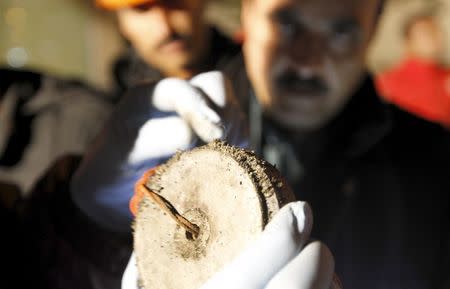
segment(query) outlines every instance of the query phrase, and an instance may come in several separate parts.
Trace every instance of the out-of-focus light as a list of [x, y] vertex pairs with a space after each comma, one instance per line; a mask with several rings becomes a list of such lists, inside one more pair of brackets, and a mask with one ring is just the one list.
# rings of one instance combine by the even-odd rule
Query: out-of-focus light
[[14, 27], [21, 26], [25, 25], [26, 21], [27, 15], [26, 9], [22, 7], [11, 7], [7, 9], [6, 10], [4, 15], [5, 21], [5, 22], [8, 26], [12, 28]]
[[22, 67], [27, 63], [28, 59], [28, 55], [26, 51], [23, 47], [16, 47], [9, 49], [7, 52], [6, 58], [8, 65], [14, 68], [18, 68]]

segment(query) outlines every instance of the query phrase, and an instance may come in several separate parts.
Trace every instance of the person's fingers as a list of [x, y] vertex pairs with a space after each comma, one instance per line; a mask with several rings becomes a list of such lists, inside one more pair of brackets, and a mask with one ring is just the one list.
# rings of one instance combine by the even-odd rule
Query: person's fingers
[[316, 241], [309, 244], [288, 264], [271, 280], [265, 289], [277, 289], [281, 288], [286, 289], [329, 289], [332, 285], [334, 266], [334, 259], [328, 247], [319, 241]]
[[[174, 116], [163, 118], [154, 118], [149, 120], [140, 128], [132, 150], [129, 154], [127, 160], [130, 164], [137, 165], [142, 164], [143, 161], [154, 158], [170, 156], [177, 150], [183, 150], [187, 149], [192, 139], [194, 133], [190, 126], [182, 117], [174, 115]], [[164, 138], [158, 137], [160, 136], [164, 136]]]
[[214, 104], [220, 107], [224, 107], [226, 102], [227, 94], [227, 84], [228, 86], [227, 80], [224, 75], [224, 74], [218, 71], [209, 71], [211, 72], [202, 73], [192, 78], [189, 82], [196, 87], [200, 89], [211, 99]]
[[257, 289], [264, 288], [277, 272], [293, 259], [301, 250], [308, 239], [312, 226], [312, 214], [310, 206], [304, 202], [294, 202], [285, 206], [277, 213], [261, 235], [256, 241], [232, 262], [226, 266], [203, 286], [202, 289], [218, 289], [222, 288], [245, 289]]
[[202, 101], [198, 106], [198, 110], [196, 112], [200, 114], [200, 116], [204, 117], [207, 121], [212, 123], [215, 124], [219, 124], [221, 120], [221, 119], [218, 113], [213, 110], [212, 108], [208, 107], [207, 103]]
[[212, 122], [204, 114], [200, 113], [190, 113], [184, 116], [184, 117], [187, 122], [198, 137], [206, 143], [212, 141], [216, 139], [221, 139], [224, 132], [220, 124]]
[[185, 101], [190, 98], [192, 98], [191, 94], [197, 93], [191, 85], [186, 81], [181, 79], [173, 78], [165, 78], [158, 82], [155, 87], [152, 94], [152, 104], [157, 108], [163, 111], [172, 111], [176, 109], [176, 102]]
[[[208, 142], [213, 140], [222, 138], [224, 131], [220, 124], [221, 119], [218, 113], [208, 106], [204, 93], [192, 85], [188, 82], [184, 80], [173, 78], [167, 78], [160, 81], [156, 86], [153, 92], [153, 104], [158, 108], [162, 110], [175, 110], [189, 125], [193, 130], [203, 141]], [[221, 73], [212, 73], [211, 77], [214, 82], [208, 89], [212, 90], [214, 85], [220, 90], [221, 82]], [[203, 82], [209, 79], [209, 75], [204, 79], [198, 77], [197, 81]]]
[[133, 252], [122, 277], [121, 288], [122, 289], [137, 289], [139, 288], [138, 283], [138, 272], [136, 264], [136, 260], [134, 252]]
[[184, 111], [184, 115], [181, 115], [191, 127], [197, 136], [205, 142], [209, 142], [217, 139], [221, 139], [224, 135], [224, 129], [221, 124], [221, 119], [217, 112], [216, 112], [211, 108], [208, 105], [205, 100], [201, 99], [198, 103], [195, 109], [188, 111]]

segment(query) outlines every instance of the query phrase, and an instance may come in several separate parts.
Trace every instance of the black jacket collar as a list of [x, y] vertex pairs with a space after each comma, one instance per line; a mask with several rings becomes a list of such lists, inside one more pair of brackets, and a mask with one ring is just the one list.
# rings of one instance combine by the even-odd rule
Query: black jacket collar
[[254, 95], [251, 97], [249, 109], [251, 143], [256, 152], [265, 157], [268, 161], [273, 163], [289, 178], [297, 177], [308, 164], [303, 161], [307, 159], [312, 159], [316, 162], [328, 161], [349, 161], [362, 156], [378, 144], [382, 139], [388, 135], [392, 128], [392, 121], [390, 108], [380, 100], [375, 91], [371, 77], [366, 77], [358, 90], [341, 113], [332, 121], [322, 129], [321, 135], [326, 136], [311, 141], [316, 142], [308, 146], [321, 146], [319, 156], [303, 156], [298, 152], [302, 151], [293, 143], [291, 138], [267, 119], [263, 117], [263, 113]]

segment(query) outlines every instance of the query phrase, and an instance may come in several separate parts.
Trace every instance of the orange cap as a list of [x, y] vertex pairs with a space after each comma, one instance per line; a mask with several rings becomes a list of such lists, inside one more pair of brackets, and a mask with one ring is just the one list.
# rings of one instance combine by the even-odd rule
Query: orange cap
[[157, 1], [155, 0], [96, 0], [96, 5], [103, 8], [110, 10], [114, 10], [131, 6], [147, 3], [151, 3]]

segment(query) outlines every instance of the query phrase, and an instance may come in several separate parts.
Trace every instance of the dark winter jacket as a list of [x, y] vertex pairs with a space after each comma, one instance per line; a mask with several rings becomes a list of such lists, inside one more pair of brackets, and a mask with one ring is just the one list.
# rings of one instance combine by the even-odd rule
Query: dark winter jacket
[[341, 114], [318, 134], [302, 143], [294, 144], [289, 136], [265, 119], [255, 99], [251, 99], [252, 136], [255, 149], [276, 165], [289, 180], [299, 198], [310, 203], [314, 212], [313, 237], [322, 240], [331, 248], [336, 260], [336, 271], [342, 279], [344, 288], [403, 288], [414, 289], [449, 288], [450, 232], [450, 149], [449, 133], [439, 126], [424, 121], [381, 102], [375, 92], [371, 79], [367, 79]]

